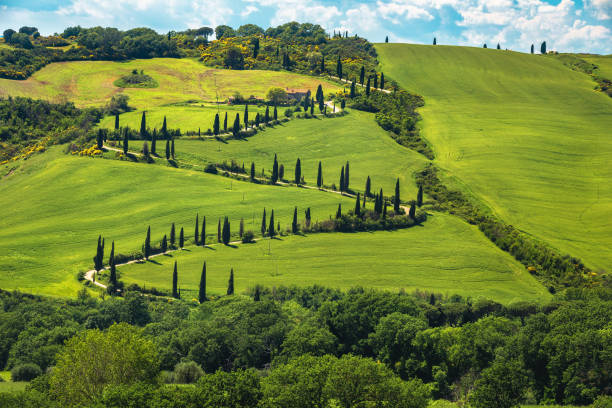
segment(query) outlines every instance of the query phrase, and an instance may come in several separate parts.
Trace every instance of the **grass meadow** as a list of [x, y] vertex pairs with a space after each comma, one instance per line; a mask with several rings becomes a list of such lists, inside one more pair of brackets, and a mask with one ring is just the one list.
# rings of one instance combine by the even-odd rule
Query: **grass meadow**
[[466, 296], [491, 298], [506, 303], [519, 300], [547, 301], [551, 296], [528, 272], [509, 255], [499, 250], [474, 227], [452, 216], [435, 213], [424, 225], [404, 230], [363, 233], [329, 233], [289, 236], [271, 240], [267, 238], [255, 243], [232, 246], [215, 245], [205, 248], [191, 246], [188, 250], [157, 257], [148, 262], [127, 265], [119, 268], [122, 280], [127, 284], [133, 283], [167, 289], [171, 288], [173, 264], [177, 261], [180, 287], [190, 299], [198, 288], [203, 261], [207, 261], [207, 285], [209, 294], [222, 295], [226, 291], [230, 269], [234, 267], [236, 291], [240, 293], [259, 284], [269, 287], [294, 285], [303, 286], [316, 284], [344, 289], [357, 286], [394, 291], [401, 289], [412, 291], [418, 289], [447, 294], [459, 293]]
[[553, 58], [499, 50], [463, 47], [395, 44], [378, 44], [377, 49], [384, 73], [410, 91], [424, 95], [426, 106], [419, 110], [423, 117], [422, 134], [432, 143], [436, 156], [435, 162], [447, 173], [447, 181], [469, 192], [507, 222], [567, 253], [580, 258], [594, 270], [609, 269], [612, 262], [612, 192], [612, 168], [609, 164], [612, 160], [612, 98], [594, 90], [595, 84], [589, 76], [569, 69]]
[[[25, 81], [19, 81], [0, 79], [0, 96], [24, 96], [55, 101], [73, 101], [77, 107], [97, 106], [104, 105], [114, 94], [123, 93], [130, 97], [130, 105], [140, 110], [147, 109], [157, 106], [193, 100], [200, 101], [223, 101], [238, 91], [245, 97], [254, 96], [263, 98], [270, 87], [309, 89], [314, 93], [318, 85], [322, 84], [325, 93], [341, 89], [336, 85], [319, 78], [284, 72], [257, 70], [246, 70], [242, 71], [214, 69], [205, 66], [194, 59], [155, 58], [123, 62], [101, 61], [85, 61], [53, 63], [38, 71]], [[117, 88], [112, 82], [134, 69], [143, 70], [160, 84], [158, 88]]]
[[[351, 208], [355, 201], [338, 195], [303, 188], [259, 185], [207, 174], [200, 171], [183, 170], [167, 167], [85, 157], [65, 156], [57, 147], [47, 152], [31, 157], [11, 174], [0, 181], [0, 206], [11, 216], [0, 218], [0, 287], [4, 289], [18, 289], [29, 292], [57, 295], [73, 295], [80, 287], [75, 275], [80, 271], [91, 269], [98, 235], [102, 234], [106, 239], [106, 256], [108, 256], [111, 240], [115, 241], [117, 253], [128, 253], [140, 249], [144, 240], [147, 226], [151, 225], [153, 242], [158, 242], [164, 234], [169, 234], [171, 223], [184, 227], [187, 240], [193, 238], [196, 213], [207, 217], [207, 234], [215, 234], [219, 217], [228, 216], [232, 224], [232, 232], [237, 234], [240, 217], [244, 218], [246, 230], [260, 231], [262, 211], [274, 209], [276, 218], [284, 229], [290, 225], [295, 205], [303, 217], [305, 208], [310, 206], [313, 221], [326, 219], [335, 213], [339, 202], [346, 208]], [[4, 165], [1, 170], [3, 175], [10, 171]]]

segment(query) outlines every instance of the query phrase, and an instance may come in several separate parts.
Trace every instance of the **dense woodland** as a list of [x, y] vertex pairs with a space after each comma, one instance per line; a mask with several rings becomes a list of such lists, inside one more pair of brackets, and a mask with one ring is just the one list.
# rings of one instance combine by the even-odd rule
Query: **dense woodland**
[[[33, 379], [26, 392], [0, 395], [0, 403], [19, 403], [24, 407], [86, 406], [97, 407], [192, 407], [199, 406], [258, 407], [367, 406], [387, 403], [399, 407], [426, 407], [429, 398], [468, 401], [475, 407], [509, 407], [518, 402], [576, 404], [589, 404], [603, 394], [610, 394], [612, 297], [611, 290], [569, 290], [544, 306], [521, 301], [507, 306], [483, 299], [476, 300], [422, 293], [411, 294], [379, 292], [358, 288], [345, 292], [315, 286], [307, 288], [287, 287], [249, 290], [250, 296], [229, 296], [200, 304], [149, 298], [131, 292], [124, 298], [94, 299], [84, 291], [76, 300], [59, 300], [6, 292], [0, 295], [0, 331], [4, 333], [0, 347], [0, 364], [22, 379]], [[187, 387], [175, 387], [184, 383], [195, 383]]]

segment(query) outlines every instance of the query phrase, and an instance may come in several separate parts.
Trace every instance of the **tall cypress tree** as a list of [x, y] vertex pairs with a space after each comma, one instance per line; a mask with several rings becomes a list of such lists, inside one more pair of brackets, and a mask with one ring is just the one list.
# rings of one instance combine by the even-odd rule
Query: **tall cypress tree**
[[383, 206], [383, 211], [382, 215], [383, 219], [385, 219], [387, 215], [387, 203], [388, 202], [384, 201]]
[[373, 85], [374, 89], [377, 89], [378, 87], [378, 76], [376, 72], [375, 72], [373, 76], [374, 80], [374, 84]]
[[360, 85], [362, 86], [364, 85], [365, 75], [365, 70], [364, 66], [362, 66], [360, 72]]
[[201, 233], [201, 237], [200, 241], [202, 246], [206, 246], [206, 216], [203, 216], [202, 223]]
[[530, 50], [531, 54], [534, 54], [534, 44], [532, 44]]
[[413, 219], [415, 219], [416, 209], [415, 204], [416, 203], [412, 202], [409, 211], [409, 217]]
[[396, 181], [395, 191], [394, 200], [394, 212], [397, 214], [401, 213], [400, 212], [400, 188], [399, 177]]
[[366, 88], [366, 96], [368, 96], [369, 98], [370, 92], [370, 81], [371, 77], [369, 75], [368, 78]]
[[370, 195], [371, 197], [371, 181], [370, 176], [368, 176], [366, 182], [365, 187], [365, 191], [364, 195], [369, 197]]
[[274, 210], [272, 210], [270, 216], [270, 221], [268, 229], [268, 233], [270, 237], [274, 237], [276, 234], [274, 222]]
[[307, 228], [310, 228], [311, 222], [311, 212], [310, 207], [306, 209], [305, 216], [305, 224]]
[[385, 43], [388, 43], [389, 41], [389, 39], [387, 35], [385, 38]]
[[500, 44], [499, 42], [497, 45], [497, 49], [500, 50], [501, 49]]
[[318, 165], [317, 182], [317, 187], [320, 188], [322, 187], [322, 181], [323, 183], [322, 174], [322, 164], [320, 160]]
[[145, 259], [148, 260], [148, 259], [151, 254], [150, 237], [151, 236], [150, 225], [147, 230], [146, 239], [145, 237], [144, 251]]
[[227, 132], [228, 120], [227, 121], [228, 117], [228, 115], [226, 111], [225, 113], [224, 122], [223, 127], [224, 125], [223, 129], [224, 127], [224, 132]]
[[97, 133], [96, 140], [97, 148], [98, 150], [102, 150], [103, 148], [103, 129], [99, 128]]
[[162, 135], [162, 137], [167, 139], [168, 136], [167, 131], [167, 123], [166, 116], [164, 116], [163, 123], [161, 131]]
[[543, 43], [542, 41], [541, 48], [541, 54], [546, 54], [547, 50], [547, 45], [545, 40]]
[[219, 115], [217, 112], [215, 115], [213, 126], [213, 134], [215, 135], [219, 135], [220, 131], [220, 122]]
[[250, 180], [253, 181], [255, 180], [255, 166], [254, 162], [251, 163], [250, 176]]
[[344, 174], [345, 169], [346, 168], [342, 167], [340, 176], [339, 187], [340, 192], [344, 192], [345, 186], [345, 172]]
[[157, 132], [154, 128], [151, 137], [151, 153], [155, 155], [156, 153], [156, 146]]
[[175, 224], [173, 223], [172, 222], [170, 233], [170, 245], [174, 247], [176, 242]]
[[194, 239], [196, 247], [198, 244], [199, 246], [199, 214], [196, 214], [195, 227]]
[[266, 212], [265, 207], [263, 211], [263, 212], [261, 228], [261, 232], [262, 236], [265, 236], [266, 230]]
[[219, 217], [218, 223], [217, 238], [217, 242], [220, 243], [222, 242], [222, 237], [221, 224], [221, 220]]
[[170, 140], [168, 139], [166, 140], [165, 153], [166, 159], [169, 160], [170, 158]]
[[324, 100], [324, 95], [321, 84], [319, 84], [317, 88], [316, 95], [316, 101], [320, 103], [320, 102]]
[[381, 72], [380, 87], [380, 89], [384, 89], [384, 88], [385, 83], [384, 85], [385, 80], [384, 77], [384, 73]]
[[177, 265], [177, 261], [175, 261], [174, 266], [172, 278], [172, 297], [177, 299], [179, 298], [178, 289], [178, 276]]
[[119, 130], [119, 115], [118, 112], [115, 116], [115, 122], [114, 126], [115, 130]]
[[168, 236], [164, 235], [162, 241], [161, 248], [161, 252], [164, 253], [166, 252], [168, 248], [167, 237]]
[[123, 147], [123, 151], [124, 155], [127, 155], [128, 153], [128, 145], [129, 141], [128, 136], [128, 128], [125, 128], [124, 130]]
[[175, 159], [175, 143], [173, 138], [171, 141], [171, 155], [172, 159]]
[[338, 56], [337, 63], [336, 73], [338, 77], [338, 78], [342, 79], [342, 64], [340, 56]]
[[238, 135], [240, 131], [240, 120], [239, 115], [240, 114], [236, 113], [235, 121], [234, 121], [232, 133], [233, 133], [234, 137], [238, 136]]
[[279, 166], [278, 176], [279, 180], [283, 180], [284, 178], [284, 166], [285, 165], [281, 164]]
[[314, 100], [315, 99], [311, 98], [310, 110], [310, 114], [313, 115], [314, 115]]
[[[110, 269], [110, 273], [109, 280], [112, 286], [117, 286], [117, 281], [116, 266], [114, 258], [114, 256], [113, 255], [109, 261]], [[114, 248], [114, 241], [113, 243], [113, 250]]]
[[433, 45], [437, 45], [437, 40], [435, 36], [433, 40]]
[[273, 116], [274, 121], [276, 121], [278, 118], [277, 107], [275, 106], [274, 105]]
[[248, 128], [248, 124], [249, 118], [248, 119], [249, 114], [248, 109], [248, 104], [245, 104], [244, 117], [245, 130], [249, 129]]
[[233, 295], [234, 293], [234, 273], [233, 268], [231, 268], [229, 281], [228, 284], [227, 295]]
[[245, 219], [241, 218], [239, 226], [239, 236], [242, 240], [244, 233], [244, 220]]
[[296, 162], [295, 171], [295, 183], [299, 185], [301, 182], [301, 163], [299, 157]]
[[144, 110], [141, 117], [140, 134], [141, 138], [144, 139], [146, 138], [146, 115]]
[[336, 215], [336, 219], [340, 219], [342, 215], [341, 204], [341, 202], [338, 207]]
[[264, 121], [267, 125], [268, 124], [270, 119], [269, 106], [266, 106], [266, 109], [264, 117]]
[[356, 86], [355, 81], [354, 79], [351, 83], [350, 92], [350, 98], [355, 98], [356, 96]]
[[417, 195], [417, 203], [418, 207], [421, 207], [423, 203], [423, 188], [421, 184], [419, 187], [419, 189]]
[[222, 240], [225, 245], [228, 245], [230, 241], [230, 224], [228, 218], [229, 217], [224, 217], [223, 229], [222, 234]]
[[360, 197], [360, 193], [358, 192], [356, 197], [355, 210], [355, 214], [358, 218], [361, 214], [361, 210], [360, 205], [361, 204]]
[[292, 223], [292, 233], [295, 234], [298, 232], [298, 228], [297, 213], [297, 207], [294, 207], [294, 211]]
[[483, 46], [483, 48], [486, 48], [484, 49], [488, 48], [486, 42]]
[[184, 230], [182, 226], [181, 228], [179, 238], [179, 247], [182, 249], [184, 246]]
[[274, 159], [272, 173], [271, 180], [273, 184], [277, 182], [278, 180], [279, 175], [278, 170], [278, 163], [277, 156], [275, 153]]
[[345, 167], [344, 178], [344, 190], [347, 191], [349, 190], [349, 186], [350, 182], [349, 183], [350, 178], [349, 174], [350, 174], [349, 168], [349, 164], [348, 160]]
[[109, 256], [109, 260], [108, 262], [109, 266], [113, 263], [114, 257], [114, 241], [112, 241], [111, 251]]
[[199, 303], [202, 303], [208, 300], [206, 296], [206, 263], [204, 260], [199, 287], [199, 292], [198, 297]]

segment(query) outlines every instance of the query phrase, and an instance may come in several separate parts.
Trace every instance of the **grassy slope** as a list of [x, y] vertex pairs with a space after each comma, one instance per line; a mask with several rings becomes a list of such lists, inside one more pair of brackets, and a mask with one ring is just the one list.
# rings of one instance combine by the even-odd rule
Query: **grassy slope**
[[580, 257], [592, 268], [609, 268], [612, 264], [612, 184], [608, 182], [612, 176], [612, 140], [609, 136], [612, 128], [612, 99], [593, 90], [594, 84], [588, 76], [570, 70], [554, 59], [541, 56], [479, 48], [386, 44], [377, 46], [384, 72], [398, 81], [404, 87], [425, 96], [426, 106], [422, 109], [424, 136], [433, 144], [436, 154], [436, 162], [508, 222], [572, 255]]
[[[232, 127], [237, 112], [240, 116], [241, 121], [243, 120], [244, 106], [223, 105], [219, 106], [212, 104], [192, 104], [188, 105], [154, 107], [146, 110], [147, 127], [160, 129], [162, 127], [164, 116], [166, 116], [168, 128], [173, 129], [180, 128], [182, 132], [189, 131], [196, 131], [200, 128], [202, 132], [213, 128], [215, 114], [220, 113], [220, 126], [223, 130], [223, 122], [226, 111], [228, 115], [228, 130]], [[133, 111], [120, 115], [120, 126], [126, 126], [138, 130], [140, 126], [142, 111]], [[107, 116], [101, 120], [100, 126], [109, 129], [114, 129], [115, 117], [111, 116]], [[256, 112], [264, 114], [265, 108], [249, 105], [249, 119], [254, 119]]]
[[[184, 225], [187, 238], [192, 239], [196, 211], [208, 218], [208, 235], [215, 233], [218, 218], [225, 215], [230, 217], [233, 232], [237, 232], [239, 217], [245, 217], [245, 229], [260, 230], [262, 208], [275, 209], [275, 216], [284, 229], [290, 224], [294, 206], [298, 206], [301, 216], [306, 206], [311, 206], [313, 220], [323, 220], [335, 213], [340, 201], [348, 208], [353, 205], [353, 200], [322, 192], [292, 187], [261, 186], [210, 175], [200, 172], [180, 170], [166, 167], [99, 159], [65, 156], [57, 149], [32, 157], [11, 175], [0, 179], [0, 206], [9, 217], [1, 217], [0, 223], [0, 287], [4, 289], [21, 289], [25, 291], [64, 295], [74, 293], [79, 287], [74, 275], [79, 271], [90, 269], [98, 233], [106, 237], [108, 256], [111, 240], [115, 240], [117, 252], [127, 253], [140, 248], [148, 225], [152, 227], [152, 238], [156, 241], [169, 232], [171, 223], [175, 222], [178, 228]], [[1, 174], [7, 174], [6, 166], [1, 169]]]
[[257, 283], [269, 286], [318, 284], [346, 289], [357, 285], [395, 291], [400, 287], [408, 290], [425, 289], [448, 294], [457, 293], [474, 297], [482, 296], [505, 302], [520, 299], [537, 301], [547, 299], [551, 296], [519, 265], [508, 255], [498, 250], [475, 228], [452, 216], [437, 213], [422, 227], [390, 232], [343, 234], [319, 234], [284, 237], [280, 240], [265, 240], [252, 244], [233, 247], [216, 246], [210, 249], [192, 247], [187, 251], [170, 256], [157, 257], [154, 262], [128, 265], [120, 268], [121, 277], [124, 282], [169, 289], [174, 261], [178, 261], [179, 281], [182, 289], [197, 289], [203, 261], [207, 261], [207, 285], [209, 293], [219, 295], [226, 290], [230, 266], [235, 270], [236, 291], [241, 292]]
[[[396, 178], [399, 177], [403, 199], [407, 200], [415, 198], [416, 188], [413, 177], [414, 172], [423, 168], [426, 161], [424, 157], [395, 143], [375, 122], [372, 114], [352, 111], [348, 116], [330, 119], [297, 119], [264, 131], [245, 140], [231, 140], [226, 143], [211, 139], [201, 140], [177, 140], [175, 146], [178, 160], [202, 166], [207, 162], [218, 163], [234, 159], [240, 164], [245, 163], [245, 168], [249, 171], [251, 161], [255, 162], [258, 175], [264, 167], [267, 172], [271, 171], [274, 154], [278, 155], [279, 162], [285, 166], [285, 178], [293, 180], [296, 160], [300, 156], [302, 172], [306, 182], [311, 185], [316, 185], [318, 161], [322, 162], [324, 183], [339, 185], [340, 169], [348, 160], [350, 164], [350, 187], [360, 191], [364, 191], [367, 175], [371, 177], [373, 191], [382, 187], [386, 195], [393, 195]], [[135, 141], [129, 145], [135, 148], [141, 144]]]
[[577, 56], [597, 66], [599, 71], [599, 74], [605, 78], [612, 80], [612, 55], [603, 56], [587, 55], [582, 55], [580, 54]]
[[215, 87], [216, 83], [219, 100], [224, 100], [238, 90], [245, 97], [252, 95], [263, 98], [268, 89], [273, 86], [310, 89], [314, 93], [318, 85], [322, 84], [325, 92], [337, 90], [338, 86], [317, 78], [285, 72], [265, 71], [239, 71], [211, 69], [192, 59], [172, 59], [156, 58], [144, 60], [136, 60], [125, 62], [87, 61], [56, 63], [48, 65], [24, 81], [0, 79], [0, 95], [17, 95], [48, 99], [56, 101], [69, 100], [74, 101], [77, 106], [96, 106], [105, 104], [112, 95], [122, 91], [113, 85], [113, 81], [135, 69], [142, 70], [159, 82], [159, 87], [147, 89], [137, 88], [126, 88], [123, 92], [130, 97], [130, 105], [142, 109], [193, 99], [198, 100], [215, 101], [217, 96]]

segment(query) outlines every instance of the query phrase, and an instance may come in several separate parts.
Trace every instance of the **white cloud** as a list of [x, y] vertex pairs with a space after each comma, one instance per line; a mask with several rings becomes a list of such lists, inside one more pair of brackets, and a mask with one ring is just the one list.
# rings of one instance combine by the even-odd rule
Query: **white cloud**
[[248, 16], [254, 12], [257, 12], [259, 9], [257, 7], [250, 5], [249, 5], [242, 11], [240, 15], [243, 17], [247, 17]]
[[593, 12], [596, 18], [600, 20], [605, 20], [612, 19], [612, 0], [587, 0], [585, 3], [585, 8], [586, 8]]
[[394, 1], [387, 3], [378, 0], [377, 5], [377, 10], [381, 17], [391, 21], [395, 24], [401, 23], [397, 17], [402, 17], [407, 20], [416, 19], [420, 19], [430, 21], [434, 19], [433, 15], [423, 8], [412, 4], [407, 4], [406, 2]]

